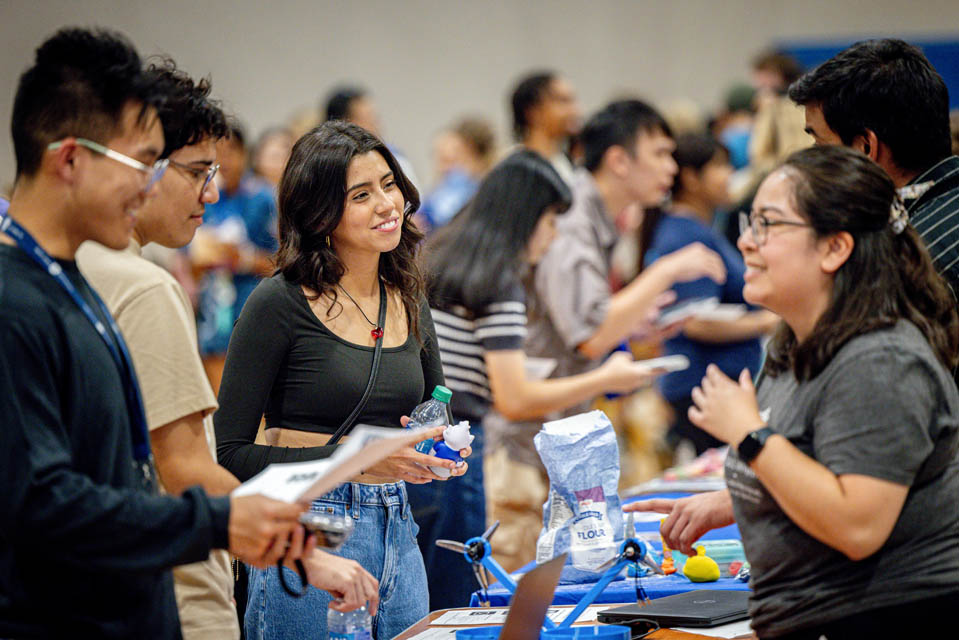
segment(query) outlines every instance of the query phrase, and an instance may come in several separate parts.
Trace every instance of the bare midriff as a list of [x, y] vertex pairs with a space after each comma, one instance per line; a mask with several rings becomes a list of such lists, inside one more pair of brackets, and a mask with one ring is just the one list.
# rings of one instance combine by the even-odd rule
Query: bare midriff
[[[264, 430], [264, 435], [267, 445], [296, 448], [318, 447], [326, 445], [332, 436], [327, 434], [280, 428], [270, 428]], [[397, 483], [400, 479], [396, 477], [379, 475], [370, 471], [352, 477], [349, 481], [370, 484]], [[349, 436], [344, 436], [338, 443], [345, 443]]]

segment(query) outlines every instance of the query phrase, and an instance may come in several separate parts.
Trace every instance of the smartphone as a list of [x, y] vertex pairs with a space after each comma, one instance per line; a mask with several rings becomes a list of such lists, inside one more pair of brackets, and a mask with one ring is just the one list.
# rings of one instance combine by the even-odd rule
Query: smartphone
[[660, 313], [656, 321], [657, 327], [665, 327], [688, 318], [710, 311], [718, 307], [720, 303], [718, 297], [709, 297], [707, 298], [696, 298], [686, 299], [663, 309]]
[[649, 369], [660, 369], [669, 372], [681, 371], [689, 368], [690, 362], [687, 356], [683, 355], [673, 355], [655, 358], [635, 361], [634, 364], [642, 366]]

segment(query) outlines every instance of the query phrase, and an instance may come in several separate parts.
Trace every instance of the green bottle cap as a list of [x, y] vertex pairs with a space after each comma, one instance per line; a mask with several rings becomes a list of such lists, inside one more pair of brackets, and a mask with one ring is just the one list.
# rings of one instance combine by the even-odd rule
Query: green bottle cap
[[444, 403], [448, 404], [450, 401], [452, 395], [452, 391], [448, 388], [441, 385], [436, 385], [432, 393], [432, 397]]

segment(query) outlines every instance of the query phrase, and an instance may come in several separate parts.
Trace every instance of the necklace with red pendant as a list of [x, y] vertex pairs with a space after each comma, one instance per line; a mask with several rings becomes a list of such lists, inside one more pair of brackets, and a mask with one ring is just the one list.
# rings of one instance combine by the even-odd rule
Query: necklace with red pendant
[[356, 307], [358, 309], [362, 316], [373, 328], [370, 332], [371, 335], [374, 340], [379, 340], [384, 334], [383, 328], [372, 322], [352, 296], [338, 283], [336, 284], [340, 289]]

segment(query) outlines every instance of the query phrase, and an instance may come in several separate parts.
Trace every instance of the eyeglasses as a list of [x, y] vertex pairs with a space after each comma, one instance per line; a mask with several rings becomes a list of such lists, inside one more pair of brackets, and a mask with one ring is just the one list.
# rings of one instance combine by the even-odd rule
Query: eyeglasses
[[759, 246], [763, 246], [768, 238], [768, 231], [769, 227], [778, 226], [809, 227], [813, 226], [807, 223], [779, 220], [770, 220], [761, 214], [752, 215], [744, 210], [739, 213], [739, 231], [740, 235], [745, 234], [747, 230], [751, 230], [755, 243]]
[[[98, 143], [84, 138], [75, 138], [76, 144], [146, 174], [148, 179], [143, 191], [149, 191], [163, 176], [169, 164], [169, 159], [157, 160], [152, 166], [148, 165]], [[47, 150], [56, 150], [64, 144], [62, 140], [48, 144]]]
[[202, 180], [202, 185], [200, 189], [199, 198], [201, 201], [207, 188], [214, 178], [220, 167], [219, 163], [212, 165], [205, 169], [199, 169], [170, 159], [169, 163], [173, 166], [182, 170], [188, 173], [192, 176], [194, 181], [198, 183]]

